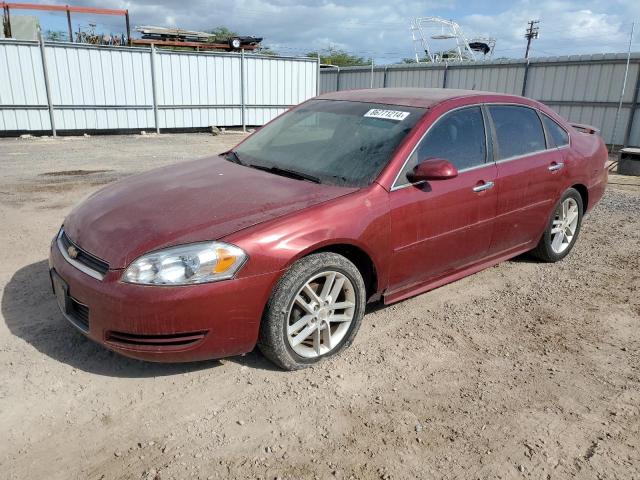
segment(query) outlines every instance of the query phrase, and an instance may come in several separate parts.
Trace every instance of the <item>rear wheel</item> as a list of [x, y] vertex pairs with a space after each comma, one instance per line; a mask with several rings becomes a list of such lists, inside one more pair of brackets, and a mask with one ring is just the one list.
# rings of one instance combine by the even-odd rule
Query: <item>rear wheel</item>
[[576, 242], [580, 231], [583, 213], [583, 204], [581, 195], [575, 189], [571, 188], [564, 193], [553, 212], [546, 229], [537, 247], [531, 252], [540, 259], [546, 262], [556, 262], [567, 256], [572, 249]]
[[295, 263], [283, 276], [276, 286], [268, 303], [260, 330], [259, 347], [265, 356], [284, 369], [293, 370], [304, 368], [337, 353], [351, 343], [357, 332], [364, 314], [366, 294], [364, 282], [358, 269], [346, 258], [338, 254], [323, 252], [305, 257]]

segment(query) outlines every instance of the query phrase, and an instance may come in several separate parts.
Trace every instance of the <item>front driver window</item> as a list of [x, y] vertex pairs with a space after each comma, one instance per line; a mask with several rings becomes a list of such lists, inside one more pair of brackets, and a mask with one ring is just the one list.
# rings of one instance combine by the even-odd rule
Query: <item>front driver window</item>
[[410, 158], [398, 179], [397, 187], [408, 183], [406, 175], [421, 161], [430, 158], [439, 158], [448, 160], [460, 171], [481, 165], [486, 162], [486, 141], [483, 116], [479, 105], [456, 110], [445, 115], [436, 122], [430, 129]]

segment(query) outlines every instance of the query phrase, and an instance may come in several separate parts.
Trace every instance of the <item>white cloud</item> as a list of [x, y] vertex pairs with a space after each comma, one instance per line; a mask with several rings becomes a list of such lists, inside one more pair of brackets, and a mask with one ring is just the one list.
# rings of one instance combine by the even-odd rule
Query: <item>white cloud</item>
[[[391, 2], [387, 0], [199, 0], [184, 2], [165, 0], [85, 0], [83, 4], [111, 8], [129, 8], [133, 25], [152, 24], [178, 26], [189, 29], [210, 29], [223, 25], [244, 34], [264, 37], [267, 44], [284, 54], [299, 54], [333, 45], [366, 57], [373, 56], [377, 62], [391, 62], [414, 55], [408, 26], [412, 17], [424, 15], [441, 15], [459, 22], [469, 38], [483, 33], [497, 38], [497, 54], [510, 57], [523, 56], [525, 46], [524, 33], [528, 19], [540, 19], [540, 38], [533, 42], [533, 55], [616, 52], [625, 51], [631, 20], [638, 19], [637, 32], [640, 39], [640, 0], [571, 0], [518, 0], [514, 2], [499, 0], [488, 2], [477, 0], [439, 0]], [[115, 28], [121, 28], [120, 19], [100, 18], [102, 23], [107, 22]]]
[[612, 8], [613, 3], [591, 2], [567, 2], [552, 0], [544, 0], [534, 3], [523, 1], [515, 3], [510, 8], [495, 15], [470, 15], [462, 19], [462, 23], [472, 29], [499, 32], [496, 53], [511, 57], [523, 56], [525, 45], [524, 35], [527, 23], [530, 19], [539, 19], [539, 38], [532, 42], [532, 54], [542, 56], [588, 53], [623, 52], [626, 48], [632, 19], [624, 13], [625, 6], [621, 5], [616, 8]]

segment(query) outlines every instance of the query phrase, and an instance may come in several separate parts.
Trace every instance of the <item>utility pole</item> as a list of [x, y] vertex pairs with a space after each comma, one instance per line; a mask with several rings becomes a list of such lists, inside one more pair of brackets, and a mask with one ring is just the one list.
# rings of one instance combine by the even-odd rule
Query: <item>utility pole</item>
[[10, 17], [9, 6], [8, 4], [3, 4], [3, 24], [4, 34], [5, 38], [11, 38], [12, 36], [11, 25]]
[[[630, 61], [633, 39], [635, 26], [635, 22], [632, 22], [631, 27], [629, 38], [628, 51], [624, 78], [621, 90], [619, 104], [616, 113], [611, 140], [610, 153], [612, 153], [615, 145], [615, 139], [618, 122], [620, 113], [623, 103], [624, 96], [626, 87]], [[633, 116], [632, 116], [629, 118], [629, 122], [633, 122]], [[632, 115], [633, 115], [633, 109], [632, 111]], [[624, 145], [624, 139], [623, 142]]]
[[530, 48], [531, 43], [532, 39], [537, 39], [539, 35], [539, 28], [537, 25], [539, 24], [539, 20], [530, 20], [528, 23], [528, 27], [524, 37], [527, 39], [527, 45], [525, 55], [525, 59], [527, 59], [529, 54]]

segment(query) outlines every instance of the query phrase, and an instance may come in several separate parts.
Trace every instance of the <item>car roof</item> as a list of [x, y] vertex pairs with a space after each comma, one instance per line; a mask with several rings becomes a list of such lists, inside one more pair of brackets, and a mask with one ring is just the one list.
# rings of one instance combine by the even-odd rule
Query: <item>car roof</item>
[[377, 89], [347, 90], [339, 91], [323, 94], [315, 98], [330, 100], [341, 100], [384, 104], [428, 108], [445, 101], [459, 98], [489, 96], [493, 99], [497, 97], [507, 100], [514, 101], [518, 101], [521, 97], [510, 95], [504, 95], [491, 92], [472, 90], [440, 88], [379, 88]]

